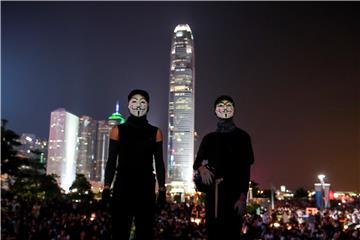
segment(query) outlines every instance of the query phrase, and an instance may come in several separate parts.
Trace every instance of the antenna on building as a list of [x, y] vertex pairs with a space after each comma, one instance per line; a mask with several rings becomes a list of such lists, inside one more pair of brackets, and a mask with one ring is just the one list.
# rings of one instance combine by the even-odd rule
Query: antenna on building
[[117, 100], [116, 103], [116, 111], [118, 114], [119, 110], [119, 100]]

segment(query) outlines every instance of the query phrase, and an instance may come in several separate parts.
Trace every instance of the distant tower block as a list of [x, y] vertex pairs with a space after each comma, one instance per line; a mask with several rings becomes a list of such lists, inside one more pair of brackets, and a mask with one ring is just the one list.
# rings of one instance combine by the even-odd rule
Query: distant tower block
[[51, 112], [50, 128], [48, 148], [48, 158], [46, 170], [46, 174], [55, 174], [58, 176], [57, 181], [61, 188], [68, 192], [71, 185], [75, 179], [76, 169], [77, 151], [76, 147], [78, 134], [79, 124], [79, 118], [76, 116], [68, 112], [65, 109], [61, 108]]
[[97, 121], [88, 116], [81, 116], [79, 120], [79, 128], [77, 146], [77, 151], [76, 174], [83, 174], [90, 182], [91, 178], [91, 171], [95, 156], [96, 139]]
[[168, 117], [168, 154], [167, 158], [168, 182], [171, 185], [174, 192], [192, 191], [193, 187], [193, 183], [192, 179], [193, 173], [192, 167], [194, 159], [194, 126], [195, 74], [195, 66], [193, 36], [190, 27], [186, 24], [180, 24], [175, 27], [171, 46], [170, 71], [169, 114]]
[[109, 140], [110, 132], [112, 127], [118, 125], [123, 124], [126, 120], [120, 112], [119, 114], [119, 104], [117, 101], [115, 112], [111, 114], [108, 118], [108, 120], [98, 121], [97, 131], [96, 148], [96, 155], [92, 170], [91, 180], [96, 183], [100, 186], [103, 184], [105, 175], [105, 169], [108, 157]]

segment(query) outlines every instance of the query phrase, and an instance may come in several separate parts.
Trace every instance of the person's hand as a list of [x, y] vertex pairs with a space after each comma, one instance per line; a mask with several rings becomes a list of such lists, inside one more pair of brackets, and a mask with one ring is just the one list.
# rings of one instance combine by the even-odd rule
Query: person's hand
[[234, 205], [234, 209], [239, 216], [243, 216], [245, 214], [246, 210], [246, 200], [241, 198], [240, 199], [236, 201]]
[[166, 189], [159, 189], [157, 201], [157, 205], [162, 208], [165, 205], [166, 201]]
[[200, 166], [199, 169], [200, 174], [202, 182], [206, 185], [210, 185], [213, 181], [214, 174], [206, 167], [204, 166]]

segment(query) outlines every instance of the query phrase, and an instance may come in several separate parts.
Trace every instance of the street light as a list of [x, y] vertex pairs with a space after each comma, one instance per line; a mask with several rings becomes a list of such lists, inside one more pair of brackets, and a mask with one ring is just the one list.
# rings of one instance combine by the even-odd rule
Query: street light
[[321, 208], [325, 207], [326, 203], [325, 197], [326, 199], [325, 190], [325, 184], [324, 180], [325, 176], [324, 174], [319, 174], [318, 177], [319, 181], [320, 179], [321, 189]]
[[324, 180], [325, 176], [324, 174], [320, 174], [319, 173], [318, 178], [322, 184], [323, 185], [324, 184]]

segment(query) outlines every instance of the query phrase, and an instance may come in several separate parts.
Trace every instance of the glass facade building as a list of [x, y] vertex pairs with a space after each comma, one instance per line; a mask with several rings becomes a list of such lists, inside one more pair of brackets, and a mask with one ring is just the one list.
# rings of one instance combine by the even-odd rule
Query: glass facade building
[[96, 155], [95, 159], [91, 173], [91, 178], [92, 182], [96, 182], [100, 185], [103, 184], [105, 175], [105, 169], [108, 157], [109, 139], [110, 132], [112, 127], [118, 125], [125, 123], [126, 120], [120, 112], [119, 114], [119, 105], [117, 102], [116, 107], [116, 111], [108, 117], [108, 121], [102, 120], [104, 121], [98, 121], [97, 129], [96, 148]]
[[79, 129], [77, 145], [77, 153], [76, 174], [83, 174], [90, 182], [91, 178], [91, 170], [93, 163], [95, 159], [95, 152], [96, 136], [97, 124], [95, 120], [88, 116], [81, 116], [79, 120]]
[[170, 66], [170, 81], [168, 123], [168, 147], [167, 166], [168, 174], [167, 176], [168, 182], [172, 187], [172, 191], [179, 192], [193, 190], [193, 183], [192, 179], [193, 173], [192, 167], [194, 158], [194, 120], [195, 80], [195, 70], [194, 47], [192, 32], [188, 24], [176, 25], [173, 35], [171, 47]]
[[55, 174], [58, 176], [57, 179], [59, 186], [67, 192], [69, 191], [69, 188], [75, 179], [76, 175], [77, 145], [77, 141], [79, 125], [79, 118], [76, 116], [68, 112], [65, 109], [61, 108], [51, 112], [50, 127], [48, 147], [48, 155], [46, 171], [47, 174]]
[[104, 182], [105, 168], [108, 156], [109, 140], [109, 136], [112, 125], [111, 127], [107, 122], [107, 121], [102, 120], [104, 121], [98, 121], [97, 131], [96, 148], [96, 157], [93, 165], [92, 172], [91, 180], [95, 182], [99, 182], [102, 183]]

